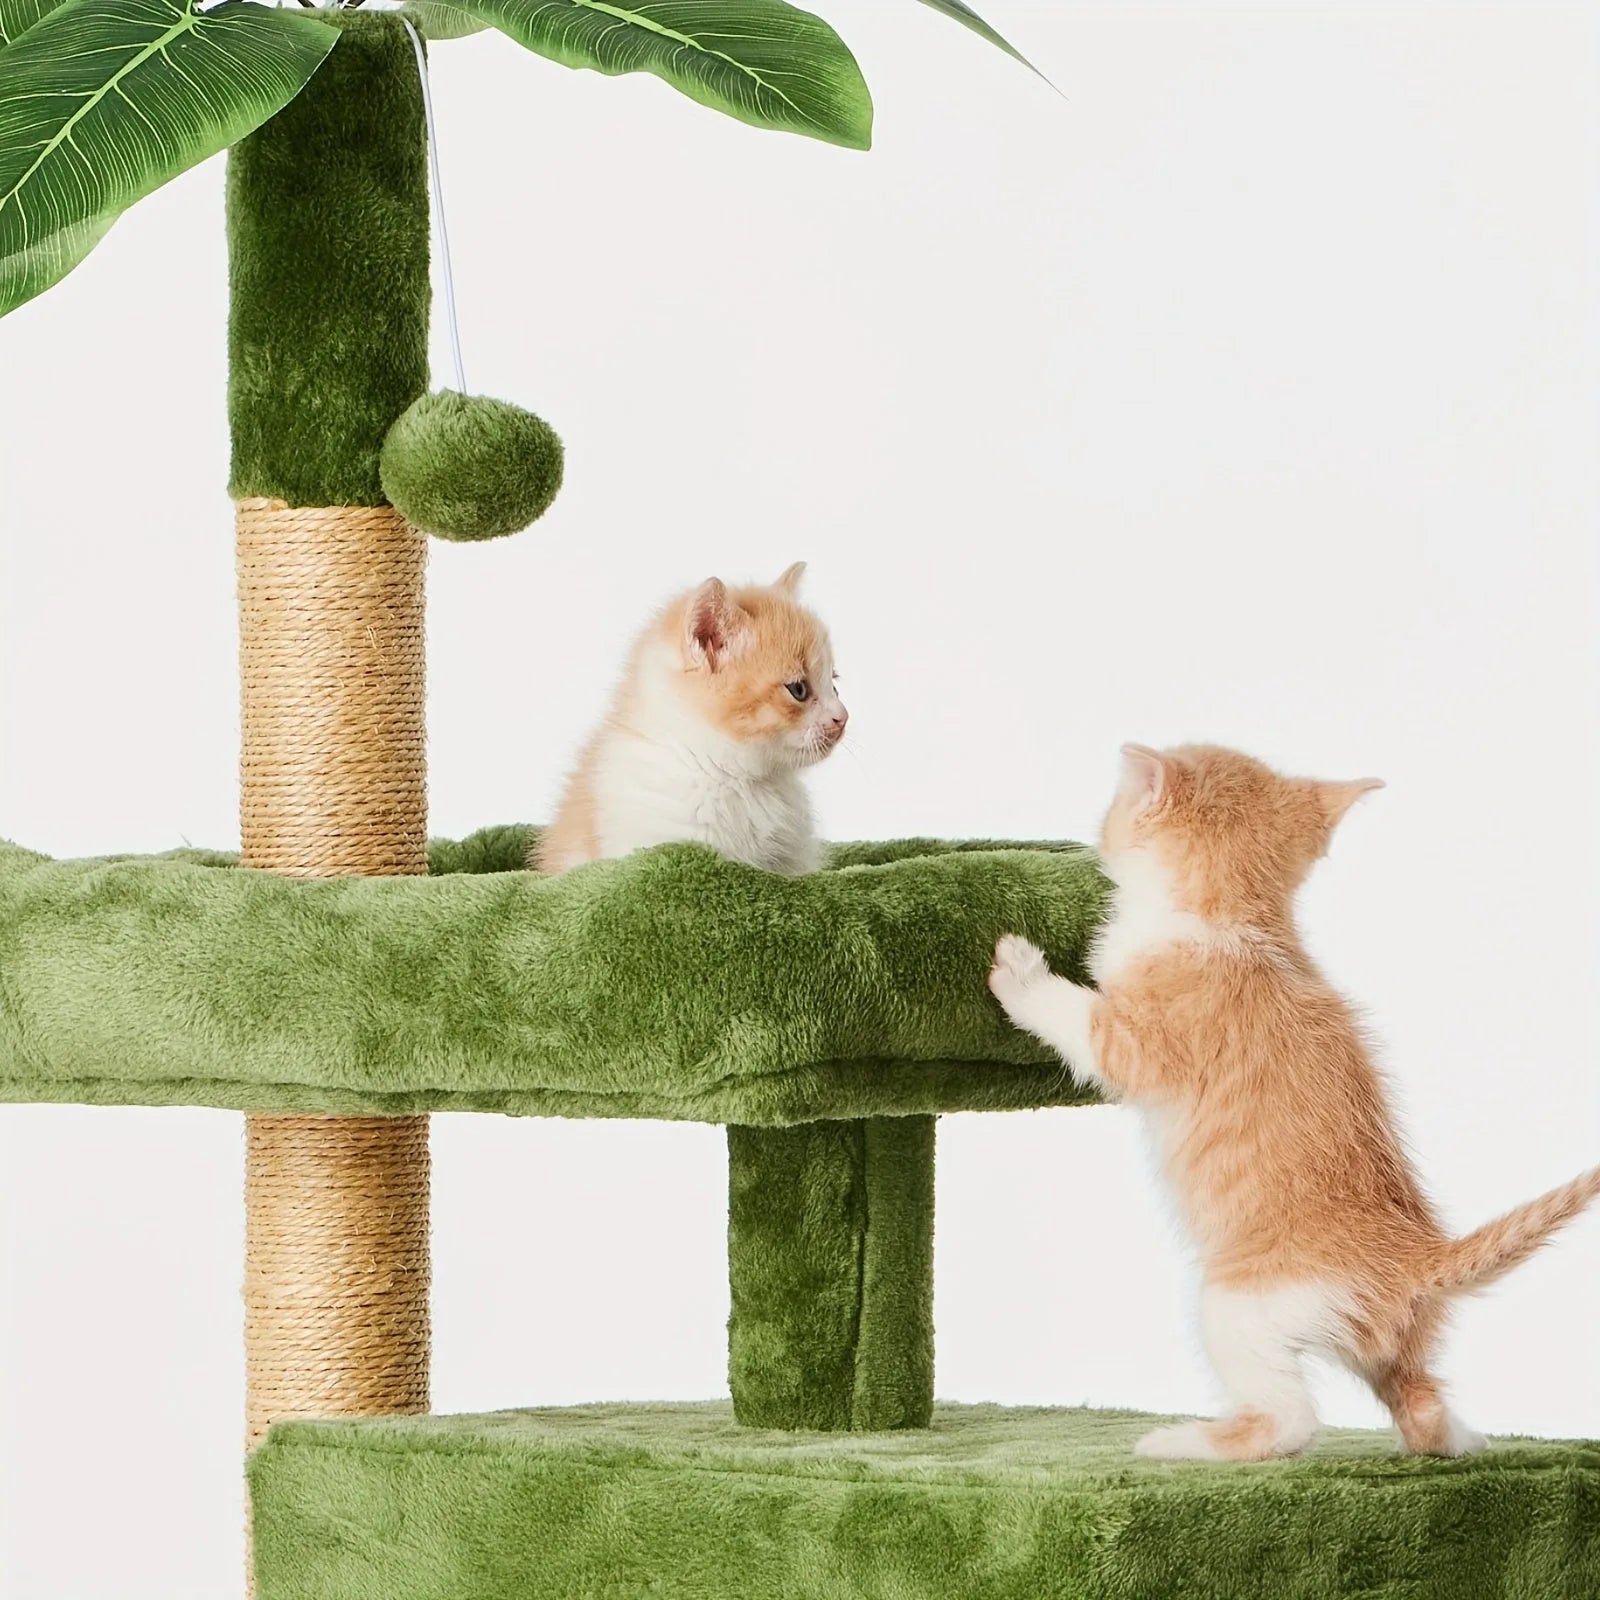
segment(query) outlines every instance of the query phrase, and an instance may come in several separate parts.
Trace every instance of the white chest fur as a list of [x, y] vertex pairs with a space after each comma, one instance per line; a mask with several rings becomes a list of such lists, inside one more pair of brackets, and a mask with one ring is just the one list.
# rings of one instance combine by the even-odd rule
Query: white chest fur
[[821, 859], [809, 800], [797, 773], [751, 773], [711, 752], [618, 733], [599, 752], [595, 774], [597, 824], [603, 856], [622, 856], [636, 849], [672, 842], [701, 842], [727, 856], [770, 871], [794, 875], [815, 870]]
[[1170, 878], [1160, 861], [1146, 850], [1128, 851], [1107, 866], [1116, 886], [1110, 911], [1092, 947], [1088, 964], [1095, 983], [1103, 988], [1118, 981], [1140, 960], [1167, 947], [1184, 943], [1217, 944], [1226, 935], [1203, 919], [1175, 906]]
[[[1170, 877], [1158, 859], [1146, 851], [1133, 851], [1106, 865], [1117, 886], [1110, 912], [1091, 952], [1089, 963], [1095, 982], [1103, 988], [1117, 984], [1143, 959], [1182, 945], [1238, 949], [1243, 939], [1236, 932], [1213, 924], [1175, 905]], [[1191, 1128], [1188, 1106], [1182, 1098], [1145, 1098], [1138, 1105], [1155, 1169], [1170, 1182], [1180, 1220], [1203, 1246], [1206, 1242], [1204, 1228], [1182, 1199], [1184, 1186], [1176, 1169]]]

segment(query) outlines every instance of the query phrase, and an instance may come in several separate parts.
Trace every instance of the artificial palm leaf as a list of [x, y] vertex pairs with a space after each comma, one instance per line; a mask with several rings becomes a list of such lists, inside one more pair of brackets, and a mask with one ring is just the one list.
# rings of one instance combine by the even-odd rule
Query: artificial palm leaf
[[117, 219], [118, 213], [113, 211], [96, 218], [47, 233], [33, 244], [0, 256], [0, 306], [9, 311], [67, 275], [93, 250]]
[[64, 0], [0, 0], [0, 48], [10, 44], [48, 12], [57, 8]]
[[612, 75], [641, 71], [656, 74], [695, 101], [753, 125], [796, 132], [861, 150], [871, 143], [872, 105], [869, 91], [851, 51], [824, 20], [779, 0], [427, 0], [429, 10], [446, 18], [457, 14], [493, 25], [529, 49], [569, 67], [594, 69]]
[[230, 0], [203, 14], [176, 0], [65, 0], [5, 48], [0, 76], [0, 316], [50, 286], [80, 261], [121, 211], [168, 180], [231, 144], [272, 116], [299, 92], [338, 39], [338, 32], [309, 15]]
[[400, 14], [414, 23], [424, 36], [432, 42], [465, 37], [485, 30], [490, 26], [488, 22], [467, 14], [452, 6], [434, 3], [434, 0], [406, 0], [399, 8]]
[[1042, 77], [1042, 73], [1005, 38], [962, 0], [921, 0], [921, 3], [959, 22], [973, 32], [999, 48], [1019, 62]]

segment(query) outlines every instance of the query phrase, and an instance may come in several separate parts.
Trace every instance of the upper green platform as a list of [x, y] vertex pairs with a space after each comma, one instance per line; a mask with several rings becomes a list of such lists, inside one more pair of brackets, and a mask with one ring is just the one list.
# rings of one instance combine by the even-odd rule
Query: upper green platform
[[1076, 969], [1099, 916], [1105, 887], [1092, 854], [1076, 846], [957, 845], [921, 840], [835, 847], [826, 870], [801, 880], [773, 877], [696, 846], [664, 847], [548, 880], [520, 870], [532, 830], [501, 827], [432, 847], [429, 878], [295, 880], [243, 869], [211, 852], [59, 862], [0, 842], [0, 1100], [219, 1107], [251, 1111], [359, 1114], [467, 1110], [533, 1115], [642, 1117], [769, 1126], [864, 1116], [1070, 1104], [1087, 1098], [1037, 1044], [1008, 1026], [984, 985], [996, 936], [1017, 930], [1045, 947], [1065, 971]]

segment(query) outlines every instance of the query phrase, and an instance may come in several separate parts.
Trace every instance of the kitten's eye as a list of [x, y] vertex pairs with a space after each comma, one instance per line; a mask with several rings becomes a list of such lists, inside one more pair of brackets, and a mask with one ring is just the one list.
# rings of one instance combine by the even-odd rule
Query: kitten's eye
[[810, 687], [807, 681], [800, 680], [786, 684], [787, 692], [798, 702], [805, 702], [810, 696]]

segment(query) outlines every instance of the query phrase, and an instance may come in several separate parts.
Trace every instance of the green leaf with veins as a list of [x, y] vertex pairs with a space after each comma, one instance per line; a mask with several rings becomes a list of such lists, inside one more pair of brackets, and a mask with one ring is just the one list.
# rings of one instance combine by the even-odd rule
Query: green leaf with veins
[[487, 21], [468, 16], [453, 7], [435, 4], [433, 0], [406, 0], [399, 8], [399, 14], [410, 20], [428, 41], [439, 41], [469, 36], [486, 30], [490, 25]]
[[230, 0], [203, 14], [176, 0], [66, 0], [5, 48], [0, 76], [0, 316], [43, 291], [78, 264], [123, 210], [175, 176], [239, 140], [293, 99], [337, 41], [339, 34], [310, 15]]
[[792, 131], [859, 150], [871, 147], [872, 99], [853, 54], [826, 21], [781, 0], [426, 0], [431, 11], [487, 22], [533, 51], [566, 66], [615, 75], [642, 71], [654, 74], [697, 102], [753, 125]]
[[64, 0], [0, 0], [0, 49], [13, 42], [45, 15], [62, 4]]
[[92, 251], [116, 221], [119, 213], [113, 211], [102, 216], [49, 233], [33, 244], [0, 256], [0, 307], [11, 309], [67, 275]]

